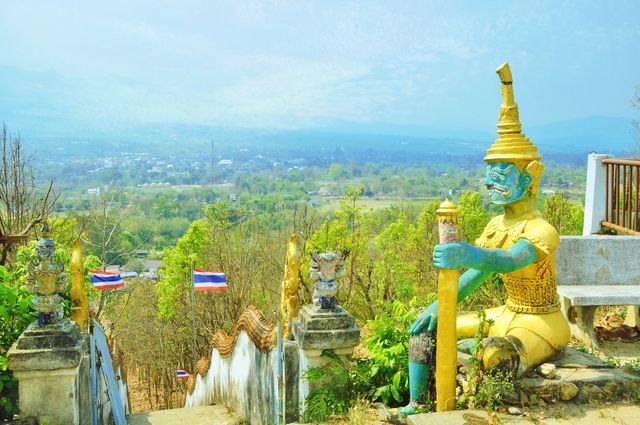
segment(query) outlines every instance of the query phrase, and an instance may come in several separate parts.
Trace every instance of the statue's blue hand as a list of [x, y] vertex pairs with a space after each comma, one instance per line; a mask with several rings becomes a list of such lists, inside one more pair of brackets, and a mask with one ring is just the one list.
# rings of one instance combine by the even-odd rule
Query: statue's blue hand
[[478, 248], [463, 242], [452, 242], [454, 243], [441, 244], [434, 246], [434, 265], [439, 268], [449, 269], [470, 268], [475, 266], [478, 262], [479, 258], [477, 258], [481, 253]]
[[414, 322], [411, 327], [409, 331], [410, 335], [416, 335], [422, 332], [426, 327], [426, 332], [432, 333], [436, 329], [437, 319], [437, 309], [438, 303], [436, 301], [423, 311]]

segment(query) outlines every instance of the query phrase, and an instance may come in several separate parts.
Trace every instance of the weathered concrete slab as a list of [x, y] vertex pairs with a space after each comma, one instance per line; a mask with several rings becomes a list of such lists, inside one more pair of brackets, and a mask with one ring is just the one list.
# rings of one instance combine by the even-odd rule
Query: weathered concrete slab
[[589, 401], [610, 400], [623, 400], [626, 396], [635, 394], [640, 388], [640, 376], [632, 374], [611, 366], [592, 355], [568, 347], [561, 356], [551, 362], [557, 366], [555, 379], [546, 379], [534, 373], [517, 381], [519, 388], [528, 396], [534, 394], [539, 398], [549, 401], [559, 400], [572, 401], [579, 403], [585, 403]]
[[625, 372], [615, 368], [587, 368], [583, 369], [571, 368], [557, 368], [557, 379], [545, 379], [541, 377], [525, 378], [519, 380], [520, 388], [529, 397], [534, 394], [540, 399], [551, 401], [561, 400], [568, 401], [574, 400], [580, 403], [585, 403], [589, 401], [610, 400], [622, 400], [630, 394], [634, 394], [640, 387], [640, 377]]
[[239, 418], [235, 417], [225, 406], [200, 406], [198, 407], [165, 410], [136, 414], [128, 416], [128, 424], [131, 425], [234, 425], [240, 423]]
[[637, 267], [637, 255], [640, 250], [640, 237], [628, 236], [617, 236], [594, 235], [590, 236], [562, 236], [556, 255], [558, 285], [640, 285], [640, 267]]
[[486, 411], [478, 410], [459, 410], [457, 411], [440, 412], [438, 413], [434, 412], [430, 413], [413, 415], [407, 418], [407, 424], [412, 425], [477, 425], [489, 425], [494, 423], [509, 424], [513, 424], [530, 423], [525, 418], [506, 415], [492, 414], [500, 418], [498, 422], [491, 418], [491, 414]]
[[606, 286], [606, 284], [598, 285], [577, 285], [573, 286], [565, 285], [559, 285], [557, 289], [560, 295], [570, 299], [573, 306], [625, 305], [636, 305], [640, 304], [640, 283], [637, 285], [614, 285]]
[[570, 369], [581, 368], [612, 368], [613, 366], [590, 354], [583, 352], [571, 347], [567, 347], [559, 357], [550, 362], [553, 363], [559, 368], [566, 368]]
[[556, 418], [535, 414], [526, 416], [513, 416], [505, 414], [490, 414], [485, 411], [471, 410], [423, 414], [410, 416], [406, 422], [410, 425], [488, 425], [499, 423], [504, 424], [523, 424], [542, 423], [548, 425], [622, 425], [631, 425], [640, 423], [640, 406], [632, 405], [631, 406], [605, 407], [585, 407], [571, 414]]

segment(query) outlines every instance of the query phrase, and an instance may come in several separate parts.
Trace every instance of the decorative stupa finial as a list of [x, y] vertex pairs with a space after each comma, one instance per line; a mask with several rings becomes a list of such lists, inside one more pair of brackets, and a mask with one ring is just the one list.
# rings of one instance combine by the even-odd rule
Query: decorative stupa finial
[[492, 146], [488, 149], [487, 154], [484, 159], [488, 162], [523, 162], [527, 163], [531, 161], [538, 160], [542, 158], [536, 146], [522, 133], [520, 120], [518, 106], [514, 99], [513, 84], [512, 75], [508, 63], [503, 63], [496, 71], [501, 80], [502, 102], [499, 113], [499, 121], [497, 125], [498, 131], [498, 138]]

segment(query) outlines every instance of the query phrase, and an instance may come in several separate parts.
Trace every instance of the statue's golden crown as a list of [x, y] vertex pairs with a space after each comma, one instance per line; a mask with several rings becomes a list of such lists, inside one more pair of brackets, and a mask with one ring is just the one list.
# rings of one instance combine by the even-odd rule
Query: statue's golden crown
[[542, 159], [537, 148], [522, 132], [519, 117], [518, 106], [514, 99], [514, 97], [511, 72], [508, 63], [504, 63], [496, 71], [500, 77], [503, 102], [500, 108], [499, 117], [499, 121], [497, 125], [498, 131], [498, 138], [492, 146], [488, 149], [487, 154], [484, 159], [488, 162], [512, 162], [525, 163]]

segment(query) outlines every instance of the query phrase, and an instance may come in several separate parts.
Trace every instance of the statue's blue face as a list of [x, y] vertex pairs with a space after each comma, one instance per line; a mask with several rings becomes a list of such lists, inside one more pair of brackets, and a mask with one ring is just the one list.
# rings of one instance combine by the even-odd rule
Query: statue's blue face
[[517, 169], [516, 165], [510, 162], [500, 162], [487, 165], [485, 177], [485, 184], [489, 190], [490, 198], [490, 202], [497, 205], [506, 205], [514, 203], [520, 200], [524, 197], [532, 183], [533, 179], [530, 173], [525, 170], [521, 172]]

